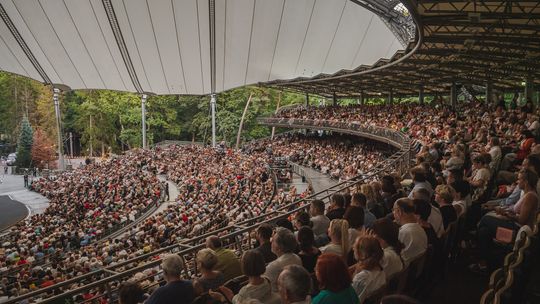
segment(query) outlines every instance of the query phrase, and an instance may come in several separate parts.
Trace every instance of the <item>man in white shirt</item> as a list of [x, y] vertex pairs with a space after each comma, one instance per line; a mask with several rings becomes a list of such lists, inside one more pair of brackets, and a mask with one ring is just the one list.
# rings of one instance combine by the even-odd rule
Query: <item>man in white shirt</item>
[[302, 266], [302, 262], [299, 256], [293, 253], [295, 252], [297, 246], [297, 242], [293, 232], [285, 228], [277, 227], [272, 238], [272, 252], [277, 255], [277, 259], [269, 263], [263, 276], [267, 277], [270, 281], [272, 285], [272, 291], [276, 292], [278, 291], [277, 284], [277, 280], [279, 275], [284, 268], [289, 265], [298, 265]]
[[[431, 205], [431, 212], [429, 216], [428, 221], [431, 225], [439, 238], [443, 235], [444, 231], [444, 225], [441, 213], [439, 209]], [[430, 203], [431, 201], [430, 194], [425, 188], [421, 188], [414, 191], [413, 195], [413, 199], [420, 199], [426, 201]]]
[[413, 198], [413, 194], [416, 190], [421, 189], [425, 189], [429, 192], [430, 198], [432, 194], [433, 196], [433, 189], [431, 185], [427, 180], [425, 171], [424, 170], [421, 166], [417, 166], [413, 168], [412, 168], [410, 172], [413, 178], [414, 187], [413, 188], [408, 197], [412, 199]]
[[324, 213], [325, 209], [324, 202], [320, 200], [315, 200], [311, 202], [309, 211], [311, 216], [311, 221], [313, 225], [312, 229], [316, 238], [326, 235], [329, 227], [330, 221], [328, 217]]
[[400, 226], [398, 238], [404, 245], [401, 255], [405, 265], [407, 267], [414, 258], [418, 257], [426, 251], [428, 242], [426, 233], [422, 227], [418, 224], [414, 213], [415, 209], [413, 201], [407, 198], [401, 198], [396, 201], [392, 210], [395, 219]]

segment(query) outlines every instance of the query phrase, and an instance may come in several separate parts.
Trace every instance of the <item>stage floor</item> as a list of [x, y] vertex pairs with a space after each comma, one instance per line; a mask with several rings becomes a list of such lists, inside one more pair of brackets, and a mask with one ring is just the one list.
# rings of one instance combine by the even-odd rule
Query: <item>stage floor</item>
[[9, 196], [5, 195], [0, 197], [0, 231], [15, 224], [19, 221], [25, 218], [28, 214], [28, 209], [23, 203], [13, 200]]

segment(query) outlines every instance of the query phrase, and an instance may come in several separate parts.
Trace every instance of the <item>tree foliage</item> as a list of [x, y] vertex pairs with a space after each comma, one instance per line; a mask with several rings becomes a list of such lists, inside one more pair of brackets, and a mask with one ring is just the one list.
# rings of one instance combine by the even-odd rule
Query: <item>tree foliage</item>
[[21, 122], [20, 132], [17, 147], [17, 156], [16, 163], [18, 167], [23, 168], [28, 168], [31, 166], [32, 158], [31, 152], [33, 143], [33, 131], [28, 119], [25, 115]]
[[[102, 154], [117, 153], [136, 147], [140, 147], [142, 143], [141, 104], [140, 94], [104, 90], [67, 91], [59, 97], [62, 116], [63, 139], [65, 143], [64, 151], [69, 151], [68, 134], [73, 133], [75, 154], [97, 156]], [[51, 87], [20, 76], [0, 72], [0, 138], [11, 144], [15, 145], [21, 122], [26, 114], [30, 123], [38, 129], [50, 140], [55, 150], [57, 132]], [[165, 140], [197, 141], [211, 143], [211, 124], [209, 96], [181, 96], [165, 95], [149, 97], [146, 104], [147, 140], [150, 145]], [[291, 104], [305, 103], [305, 96], [261, 87], [247, 86], [218, 94], [216, 110], [217, 140], [230, 144], [235, 143], [239, 125], [248, 97], [252, 93], [253, 97], [245, 117], [241, 140], [245, 141], [270, 135], [270, 128], [258, 125], [255, 118], [272, 114], [276, 109], [279, 100], [280, 106]]]
[[33, 166], [41, 169], [48, 168], [52, 168], [53, 163], [56, 158], [56, 155], [53, 142], [44, 131], [39, 128], [34, 132], [33, 140], [32, 151], [32, 158]]

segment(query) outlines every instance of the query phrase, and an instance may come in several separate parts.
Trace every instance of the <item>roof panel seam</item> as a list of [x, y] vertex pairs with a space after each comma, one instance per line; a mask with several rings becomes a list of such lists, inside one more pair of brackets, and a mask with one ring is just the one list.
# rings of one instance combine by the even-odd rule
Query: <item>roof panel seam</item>
[[202, 50], [201, 33], [200, 29], [199, 10], [199, 2], [198, 0], [194, 0], [196, 4], [197, 10], [197, 25], [198, 31], [199, 51], [199, 57], [201, 72], [201, 78], [202, 90], [204, 93], [205, 89], [204, 76], [204, 71], [202, 59]]
[[373, 12], [367, 27], [361, 40], [358, 48], [352, 62], [351, 63], [351, 67], [353, 67], [355, 62], [362, 47], [368, 32], [371, 26], [374, 16]]
[[58, 40], [61, 46], [72, 65], [80, 79], [86, 89], [87, 87], [87, 86], [82, 76], [77, 68], [75, 64], [69, 55], [56, 31], [53, 26], [51, 22], [49, 17], [45, 11], [41, 3], [41, 0], [37, 0], [40, 7], [45, 15], [46, 19]]
[[[223, 60], [222, 79], [222, 90], [226, 89], [225, 88], [225, 80], [226, 60], [226, 51], [227, 45], [226, 41], [227, 37], [226, 32], [227, 34], [227, 0], [225, 0], [224, 3], [224, 28], [223, 33], [224, 31], [223, 46]], [[214, 25], [215, 27], [215, 22]], [[215, 70], [214, 73], [216, 72]]]
[[111, 59], [118, 73], [118, 75], [125, 89], [128, 90], [128, 88], [122, 76], [119, 68], [114, 58], [112, 53], [108, 42], [103, 31], [103, 29], [97, 17], [97, 15], [93, 6], [92, 1], [89, 2], [89, 3], [92, 9], [93, 14], [97, 24], [99, 28], [104, 41], [107, 47], [107, 49], [111, 57]]
[[326, 55], [321, 69], [321, 72], [324, 72], [324, 69], [326, 65], [328, 58], [334, 42], [336, 36], [340, 26], [347, 3], [350, 0], [345, 0], [344, 3], [341, 13], [340, 17], [335, 30]]
[[102, 3], [111, 27], [114, 36], [118, 47], [124, 62], [124, 64], [132, 81], [132, 83], [136, 90], [140, 93], [144, 92], [143, 91], [137, 76], [123, 37], [114, 9], [110, 0], [102, 0]]
[[22, 64], [9, 46], [2, 36], [0, 36], [0, 38], [5, 45], [8, 50], [12, 55], [20, 66], [23, 71], [29, 76], [30, 76], [30, 74]]
[[180, 62], [181, 73], [182, 79], [184, 83], [184, 89], [187, 95], [188, 92], [187, 83], [185, 77], [184, 64], [183, 66], [182, 54], [180, 46], [180, 39], [176, 18], [176, 12], [173, 0], [171, 0], [171, 3], [173, 18], [175, 29], [177, 45]]
[[[155, 44], [156, 44], [156, 48], [158, 53], [158, 59], [159, 57], [160, 64], [167, 89], [168, 93], [171, 94], [170, 87], [164, 69], [163, 62], [156, 35], [151, 14], [148, 2], [148, 0], [146, 0], [146, 3], [149, 17], [153, 35]], [[174, 11], [173, 14], [174, 16]]]
[[64, 7], [65, 7], [69, 17], [83, 45], [87, 53], [89, 58], [97, 73], [101, 82], [105, 88], [108, 88], [107, 84], [106, 84], [101, 75], [86, 45], [75, 22], [65, 2], [65, 0], [63, 0]]
[[[129, 28], [134, 41], [137, 55], [138, 56], [141, 63], [141, 67], [143, 70], [144, 76], [147, 81], [150, 91], [153, 91], [153, 89], [148, 77], [142, 58], [139, 51], [139, 46], [132, 27], [130, 17], [126, 7], [125, 2], [126, 1], [122, 0], [122, 4], [125, 12], [126, 12], [126, 16]], [[118, 22], [118, 29], [121, 32], [119, 24]], [[112, 6], [112, 2], [111, 7], [113, 10], [114, 13], [114, 9]], [[131, 60], [130, 58], [131, 65], [132, 64], [133, 64]], [[141, 85], [141, 90], [143, 90], [142, 87]], [[126, 47], [126, 52], [127, 50], [127, 45]], [[117, 22], [119, 21], [116, 19]], [[111, 0], [106, 0], [109, 1]]]
[[284, 13], [285, 5], [287, 0], [284, 0], [282, 5], [282, 9], [279, 23], [278, 28], [278, 30], [276, 34], [276, 39], [274, 44], [274, 48], [272, 56], [272, 59], [269, 71], [267, 80], [269, 81], [272, 74], [273, 64], [274, 64], [275, 56], [276, 51], [279, 40], [279, 36], [281, 29], [282, 21]]
[[300, 61], [303, 51], [305, 43], [309, 30], [311, 23], [312, 18], [315, 6], [316, 6], [317, 0], [314, 0], [310, 15], [307, 27], [306, 26], [306, 31], [303, 39], [299, 55], [297, 61], [294, 74], [297, 74], [297, 72]]
[[[52, 82], [42, 67], [39, 62], [35, 57], [18, 30], [14, 24], [1, 3], [0, 4], [0, 15], [6, 25], [21, 48], [36, 70], [47, 84], [52, 84]], [[22, 21], [26, 24], [26, 22], [21, 14]], [[16, 10], [18, 11], [18, 9], [14, 3], [12, 2]]]
[[255, 16], [255, 12], [257, 1], [258, 0], [254, 0], [254, 3], [252, 12], [251, 25], [249, 42], [248, 49], [247, 60], [246, 67], [245, 71], [244, 84], [246, 84], [248, 75], [250, 58], [251, 50], [252, 39], [254, 20]]

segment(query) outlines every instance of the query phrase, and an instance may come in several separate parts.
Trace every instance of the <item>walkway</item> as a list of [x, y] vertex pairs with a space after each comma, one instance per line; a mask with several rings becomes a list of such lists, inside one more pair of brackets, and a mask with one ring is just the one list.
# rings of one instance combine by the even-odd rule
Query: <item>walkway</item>
[[29, 190], [24, 187], [24, 181], [22, 175], [11, 175], [0, 175], [0, 179], [3, 183], [0, 183], [0, 195], [5, 195], [9, 196], [12, 200], [20, 202], [26, 206], [30, 212], [30, 215], [43, 213], [49, 204], [49, 200], [45, 197], [35, 192]]
[[338, 181], [329, 177], [329, 176], [311, 168], [302, 166], [298, 166], [303, 169], [306, 178], [308, 182], [310, 182], [313, 188], [314, 193], [317, 193], [338, 184]]
[[174, 203], [179, 194], [179, 192], [178, 188], [175, 183], [171, 182], [172, 181], [167, 180], [165, 175], [158, 175], [158, 179], [161, 181], [165, 181], [168, 183], [169, 189], [169, 200], [162, 203], [159, 207], [159, 208], [154, 211], [150, 216], [158, 213], [166, 209], [170, 204]]

